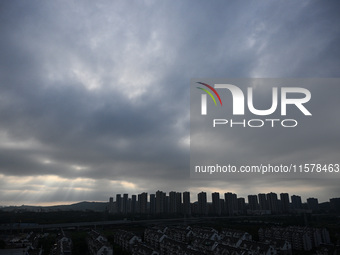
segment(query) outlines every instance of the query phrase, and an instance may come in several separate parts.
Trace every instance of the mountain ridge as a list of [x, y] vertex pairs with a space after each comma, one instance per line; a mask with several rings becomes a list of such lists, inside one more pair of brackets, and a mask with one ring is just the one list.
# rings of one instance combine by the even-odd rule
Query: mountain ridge
[[40, 212], [61, 211], [91, 211], [102, 212], [106, 210], [109, 202], [81, 201], [83, 202], [81, 202], [80, 202], [68, 205], [64, 205], [44, 206], [24, 205], [18, 206], [6, 206], [0, 207], [0, 211], [27, 211]]

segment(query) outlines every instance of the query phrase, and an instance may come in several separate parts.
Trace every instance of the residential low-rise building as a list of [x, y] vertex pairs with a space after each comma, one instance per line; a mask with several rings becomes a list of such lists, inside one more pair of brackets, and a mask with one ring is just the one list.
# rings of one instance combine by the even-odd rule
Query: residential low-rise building
[[257, 255], [276, 255], [277, 253], [276, 249], [271, 245], [269, 244], [252, 241], [243, 240], [239, 247], [240, 248], [241, 248], [248, 251], [248, 254]]
[[154, 229], [150, 228], [146, 228], [144, 232], [144, 239], [146, 243], [157, 250], [160, 250], [160, 245], [163, 240], [166, 236], [161, 230]]
[[294, 226], [290, 226], [288, 227], [274, 227], [263, 229], [261, 228], [258, 232], [260, 241], [265, 242], [269, 240], [284, 240], [290, 243], [293, 250], [300, 250], [309, 251], [316, 247], [318, 247], [322, 244], [330, 244], [330, 240], [329, 233], [325, 228], [322, 229], [306, 227]]
[[167, 228], [164, 232], [164, 234], [170, 238], [177, 241], [184, 242], [189, 242], [194, 236], [194, 234], [190, 227], [187, 227], [177, 226], [175, 227], [171, 227]]
[[88, 235], [87, 242], [89, 251], [91, 255], [113, 255], [113, 250], [107, 239], [102, 235], [98, 232], [94, 230], [88, 233]]
[[131, 249], [131, 253], [134, 255], [159, 255], [159, 252], [156, 251], [151, 247], [146, 244], [141, 242], [138, 242], [134, 244]]

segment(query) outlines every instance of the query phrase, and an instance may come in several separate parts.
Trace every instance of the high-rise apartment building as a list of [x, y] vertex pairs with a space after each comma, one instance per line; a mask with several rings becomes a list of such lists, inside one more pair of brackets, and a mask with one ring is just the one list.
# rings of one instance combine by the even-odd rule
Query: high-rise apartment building
[[267, 197], [267, 201], [269, 206], [269, 211], [270, 209], [272, 213], [275, 214], [280, 212], [278, 198], [277, 199], [277, 194], [272, 192], [271, 192], [269, 193], [268, 193], [266, 197]]
[[262, 193], [261, 193], [257, 195], [259, 196], [258, 197], [260, 210], [269, 210], [269, 209], [267, 201], [266, 194]]
[[146, 214], [148, 213], [147, 208], [147, 198], [148, 194], [144, 192], [139, 195], [138, 196], [139, 207], [141, 209], [139, 210], [141, 214]]
[[217, 192], [213, 192], [215, 193], [212, 193], [212, 213], [215, 215], [221, 215], [220, 197], [220, 194]]
[[238, 210], [237, 195], [230, 192], [224, 194], [225, 198], [225, 207], [227, 215], [231, 216], [235, 214], [237, 214]]
[[207, 204], [207, 199], [206, 192], [203, 192], [202, 190], [202, 192], [198, 194], [198, 213], [201, 215], [207, 215], [208, 211]]
[[165, 199], [166, 201], [165, 196], [166, 198], [166, 193], [163, 192], [158, 190], [156, 193], [156, 214], [163, 214], [165, 211], [166, 205], [165, 207], [166, 202]]
[[257, 200], [257, 195], [248, 195], [248, 201], [249, 209], [253, 211], [257, 210], [259, 209], [258, 198]]
[[238, 206], [238, 210], [239, 214], [244, 215], [246, 213], [246, 209], [245, 198], [241, 197], [242, 198], [237, 198]]
[[281, 193], [280, 196], [281, 204], [281, 208], [283, 213], [288, 213], [290, 208], [289, 195], [288, 193]]
[[115, 212], [119, 214], [120, 213], [122, 212], [122, 207], [121, 205], [122, 201], [121, 194], [116, 194], [116, 202], [115, 206], [116, 204]]
[[191, 215], [191, 209], [190, 196], [190, 192], [187, 191], [183, 193], [183, 211], [184, 215]]
[[108, 209], [109, 213], [113, 213], [114, 211], [114, 206], [113, 197], [110, 197], [109, 200], [109, 204]]
[[123, 194], [122, 203], [122, 213], [125, 214], [128, 212], [128, 194]]
[[176, 204], [177, 206], [176, 199], [176, 193], [175, 191], [171, 191], [170, 193], [169, 191], [169, 213], [173, 214], [177, 212], [176, 209], [177, 209]]
[[182, 213], [182, 194], [181, 192], [177, 192], [176, 195], [176, 213], [178, 214]]
[[319, 210], [319, 206], [318, 199], [316, 198], [308, 198], [307, 201], [308, 209], [313, 210], [311, 211], [315, 211], [314, 212]]
[[150, 214], [154, 215], [156, 212], [156, 199], [155, 194], [150, 194]]
[[137, 212], [137, 197], [136, 195], [132, 195], [131, 200], [131, 213], [134, 214]]
[[302, 205], [301, 196], [293, 195], [291, 196], [292, 208], [293, 209], [302, 209]]

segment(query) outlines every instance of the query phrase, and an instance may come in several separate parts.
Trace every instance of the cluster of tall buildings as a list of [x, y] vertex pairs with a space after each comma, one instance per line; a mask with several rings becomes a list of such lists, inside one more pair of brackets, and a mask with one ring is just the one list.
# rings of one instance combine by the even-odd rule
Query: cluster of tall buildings
[[179, 214], [190, 215], [191, 211], [190, 192], [177, 192], [173, 191], [169, 192], [169, 195], [162, 191], [158, 191], [154, 194], [150, 194], [148, 200], [148, 194], [144, 192], [137, 195], [133, 195], [129, 198], [128, 194], [116, 194], [116, 199], [117, 200], [113, 201], [113, 197], [110, 198], [109, 203], [109, 212], [119, 214], [133, 214], [137, 213], [142, 214]]
[[170, 214], [193, 215], [226, 215], [230, 216], [234, 215], [257, 214], [274, 214], [287, 213], [294, 210], [299, 210], [306, 209], [316, 211], [319, 209], [318, 198], [307, 198], [307, 204], [303, 204], [300, 196], [296, 195], [289, 197], [289, 193], [281, 193], [279, 196], [275, 193], [271, 192], [266, 194], [262, 193], [255, 195], [248, 195], [248, 202], [247, 204], [244, 197], [237, 197], [237, 194], [229, 192], [222, 194], [215, 192], [211, 194], [211, 202], [208, 202], [207, 193], [201, 192], [197, 194], [197, 201], [191, 203], [190, 198], [190, 192], [180, 192], [172, 191], [168, 193], [159, 190], [154, 194], [143, 193], [136, 195], [132, 195], [130, 198], [128, 194], [116, 194], [115, 201], [112, 196], [109, 201], [109, 212], [117, 214], [149, 214], [153, 215]]
[[263, 211], [269, 211], [274, 214], [281, 213], [287, 213], [292, 210], [307, 209], [317, 211], [319, 206], [317, 198], [307, 198], [307, 207], [303, 206], [302, 199], [301, 201], [301, 196], [295, 195], [291, 195], [291, 202], [290, 202], [288, 193], [281, 193], [279, 197], [276, 193], [271, 192], [267, 194], [261, 193], [257, 195], [249, 195], [248, 197], [249, 205], [250, 209], [254, 211], [258, 210]]

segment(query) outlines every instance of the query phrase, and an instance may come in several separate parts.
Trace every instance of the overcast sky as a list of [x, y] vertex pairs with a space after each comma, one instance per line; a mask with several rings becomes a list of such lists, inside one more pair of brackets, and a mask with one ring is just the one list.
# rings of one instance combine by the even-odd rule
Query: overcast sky
[[[190, 106], [190, 78], [203, 77], [240, 78], [339, 77], [340, 63], [340, 3], [336, 1], [302, 1], [52, 1], [0, 1], [0, 205], [43, 204], [57, 204], [81, 201], [106, 201], [117, 193], [137, 194], [143, 192], [153, 193], [159, 189], [165, 191], [191, 191], [195, 200], [197, 192], [203, 191], [235, 192], [240, 196], [265, 192], [285, 192], [302, 195], [303, 199], [313, 196], [323, 201], [340, 196], [337, 184], [293, 183], [279, 179], [269, 183], [260, 179], [229, 183], [224, 181], [194, 180], [189, 178]], [[339, 136], [324, 132], [332, 146], [339, 147]]]

